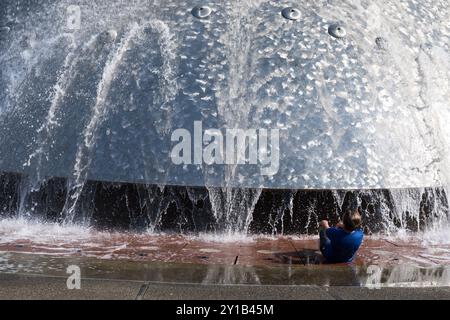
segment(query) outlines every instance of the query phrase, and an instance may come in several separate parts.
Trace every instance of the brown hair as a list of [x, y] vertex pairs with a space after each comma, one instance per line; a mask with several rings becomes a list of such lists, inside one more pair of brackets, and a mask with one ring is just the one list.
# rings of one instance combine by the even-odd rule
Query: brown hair
[[352, 209], [354, 210], [348, 209], [344, 214], [343, 219], [343, 223], [345, 227], [348, 231], [353, 231], [361, 227], [361, 216], [358, 209]]

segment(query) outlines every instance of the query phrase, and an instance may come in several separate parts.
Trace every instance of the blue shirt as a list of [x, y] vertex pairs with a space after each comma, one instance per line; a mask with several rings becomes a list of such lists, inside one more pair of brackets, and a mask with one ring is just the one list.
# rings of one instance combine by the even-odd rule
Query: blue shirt
[[346, 263], [351, 262], [354, 260], [356, 253], [360, 247], [364, 238], [364, 234], [362, 230], [358, 229], [350, 233], [340, 228], [331, 228], [326, 231], [327, 236], [330, 241], [327, 244], [325, 250], [325, 257], [328, 263]]

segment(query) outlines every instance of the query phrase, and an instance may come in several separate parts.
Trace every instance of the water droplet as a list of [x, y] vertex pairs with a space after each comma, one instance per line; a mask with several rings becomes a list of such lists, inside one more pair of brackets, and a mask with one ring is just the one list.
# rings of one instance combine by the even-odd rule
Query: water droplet
[[381, 37], [377, 37], [375, 40], [375, 42], [378, 48], [382, 50], [386, 50], [387, 49], [389, 44], [388, 43], [388, 42], [385, 38]]
[[221, 251], [221, 250], [209, 248], [205, 248], [207, 249], [200, 249], [199, 251], [203, 253], [220, 253]]
[[208, 18], [212, 13], [212, 9], [210, 7], [206, 6], [196, 6], [192, 11], [192, 15], [197, 18], [202, 19]]
[[115, 41], [117, 37], [118, 34], [116, 30], [110, 30], [100, 33], [99, 37], [99, 41], [103, 43], [110, 43]]
[[329, 27], [328, 31], [330, 35], [336, 38], [342, 38], [346, 37], [347, 33], [344, 27], [338, 24], [334, 24]]
[[261, 250], [257, 251], [257, 253], [265, 255], [272, 255], [276, 254], [276, 252], [268, 250]]
[[112, 41], [114, 41], [118, 38], [117, 37], [118, 34], [116, 30], [109, 30], [108, 33], [108, 35]]
[[10, 32], [10, 28], [5, 26], [6, 27], [0, 27], [0, 34], [5, 34]]
[[301, 17], [301, 12], [299, 9], [292, 7], [288, 7], [282, 10], [282, 16], [285, 18], [289, 20], [299, 20]]

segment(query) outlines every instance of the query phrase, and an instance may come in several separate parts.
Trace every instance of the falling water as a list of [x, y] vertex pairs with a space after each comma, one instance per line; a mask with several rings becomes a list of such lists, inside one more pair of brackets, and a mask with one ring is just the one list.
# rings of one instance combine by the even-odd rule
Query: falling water
[[425, 190], [421, 189], [413, 190], [392, 190], [390, 191], [394, 208], [392, 214], [393, 216], [389, 219], [385, 219], [386, 223], [388, 223], [388, 230], [395, 231], [395, 226], [390, 223], [394, 220], [397, 221], [399, 229], [406, 229], [408, 223], [407, 219], [409, 214], [409, 217], [417, 227], [417, 229], [420, 229], [420, 220], [419, 216], [420, 212], [420, 206], [422, 199], [422, 195]]
[[[140, 36], [148, 29], [158, 32], [159, 37], [158, 41], [163, 59], [163, 68], [164, 72], [159, 85], [163, 102], [160, 108], [167, 111], [166, 119], [170, 119], [171, 113], [171, 109], [170, 104], [176, 93], [176, 84], [174, 81], [176, 67], [171, 64], [174, 59], [174, 55], [176, 48], [173, 44], [173, 38], [167, 26], [163, 22], [156, 20], [142, 25], [135, 23], [123, 38], [115, 52], [112, 53], [103, 71], [103, 75], [97, 89], [97, 95], [91, 118], [83, 133], [84, 140], [78, 147], [74, 169], [75, 178], [68, 194], [67, 201], [64, 210], [66, 216], [65, 223], [73, 223], [76, 212], [88, 175], [92, 159], [92, 152], [95, 148], [99, 129], [109, 112], [107, 99], [118, 68], [132, 45], [139, 45], [141, 41]], [[160, 129], [160, 133], [166, 131], [169, 124], [170, 120], [166, 120], [164, 127]]]
[[116, 69], [121, 61], [131, 42], [141, 28], [136, 23], [124, 38], [119, 45], [117, 50], [112, 54], [104, 69], [102, 79], [97, 88], [97, 96], [91, 119], [83, 134], [84, 138], [83, 143], [79, 146], [76, 157], [76, 162], [74, 167], [75, 175], [74, 186], [69, 190], [68, 201], [64, 209], [67, 214], [66, 222], [72, 222], [75, 211], [86, 181], [90, 164], [92, 160], [91, 155], [92, 150], [95, 146], [97, 130], [103, 119], [107, 114], [107, 108], [106, 101]]
[[[94, 46], [99, 35], [94, 36], [82, 46], [81, 50], [77, 53], [76, 41], [72, 34], [71, 38], [71, 50], [65, 60], [57, 82], [54, 86], [50, 98], [51, 104], [45, 121], [37, 131], [39, 136], [38, 147], [30, 156], [25, 166], [31, 166], [34, 159], [37, 159], [36, 172], [37, 176], [37, 180], [41, 180], [45, 177], [40, 176], [40, 168], [42, 165], [43, 157], [48, 156], [50, 146], [48, 145], [52, 143], [52, 136], [54, 127], [58, 125], [57, 113], [61, 107], [61, 103], [68, 89], [72, 84], [77, 71], [75, 68], [77, 66], [77, 62], [87, 54], [86, 49]], [[113, 41], [114, 36], [113, 32], [109, 32], [108, 34]]]
[[[438, 232], [448, 225], [448, 187], [450, 183], [450, 130], [448, 125], [449, 61], [447, 27], [439, 27], [447, 12], [430, 12], [430, 1], [351, 1], [298, 4], [303, 14], [301, 21], [286, 21], [281, 15], [282, 3], [260, 0], [214, 3], [213, 17], [199, 21], [191, 15], [192, 3], [185, 1], [167, 6], [149, 1], [137, 1], [133, 4], [106, 4], [95, 0], [95, 11], [84, 13], [82, 30], [66, 30], [61, 22], [47, 23], [52, 15], [64, 17], [67, 1], [45, 5], [34, 12], [10, 17], [17, 6], [9, 0], [8, 26], [0, 26], [2, 46], [0, 60], [5, 66], [1, 74], [1, 88], [8, 88], [0, 97], [0, 124], [9, 130], [0, 130], [1, 172], [18, 172], [17, 183], [0, 173], [0, 188], [5, 196], [1, 203], [2, 214], [11, 207], [22, 217], [31, 218], [37, 215], [53, 218], [59, 210], [57, 221], [69, 224], [79, 222], [78, 216], [98, 215], [89, 225], [105, 219], [108, 225], [128, 224], [131, 229], [203, 231], [229, 235], [263, 231], [271, 235], [315, 232], [320, 219], [338, 220], [348, 207], [359, 206], [371, 231], [393, 234], [407, 230]], [[166, 156], [171, 132], [199, 120], [218, 128], [280, 128], [285, 145], [280, 175], [262, 180], [250, 169], [231, 164], [220, 168], [173, 167]], [[349, 37], [337, 41], [326, 32], [331, 22], [345, 23]], [[130, 92], [117, 97], [122, 69], [130, 69]], [[436, 25], [423, 22], [429, 14], [437, 16]], [[398, 11], [405, 12], [405, 18], [398, 22]], [[79, 80], [92, 89], [79, 87]], [[242, 182], [242, 188], [235, 188], [235, 181]], [[84, 79], [81, 74], [92, 75], [92, 79]], [[138, 110], [136, 118], [127, 115]], [[155, 5], [160, 9], [155, 17]]]
[[212, 209], [219, 226], [223, 226], [218, 231], [227, 234], [244, 233], [244, 234], [248, 233], [250, 224], [252, 222], [254, 209], [257, 203], [262, 191], [261, 189], [251, 189], [246, 190], [229, 188], [217, 189], [208, 188]]
[[[218, 111], [226, 128], [252, 128], [254, 122], [249, 116], [254, 100], [252, 96], [254, 90], [251, 86], [250, 78], [254, 71], [252, 45], [253, 37], [257, 25], [251, 22], [251, 12], [256, 9], [262, 1], [239, 1], [229, 6], [228, 17], [233, 23], [228, 25], [228, 30], [222, 36], [221, 41], [225, 46], [225, 57], [228, 62], [228, 71], [225, 77], [226, 84], [218, 95]], [[248, 233], [250, 225], [253, 219], [253, 212], [263, 190], [252, 188], [234, 188], [227, 186], [239, 176], [238, 165], [227, 165], [225, 169], [224, 187], [220, 188], [214, 187], [208, 187], [209, 195], [214, 215], [218, 223], [224, 227], [219, 231], [229, 235], [236, 233]], [[241, 85], [244, 83], [250, 84], [246, 86]]]

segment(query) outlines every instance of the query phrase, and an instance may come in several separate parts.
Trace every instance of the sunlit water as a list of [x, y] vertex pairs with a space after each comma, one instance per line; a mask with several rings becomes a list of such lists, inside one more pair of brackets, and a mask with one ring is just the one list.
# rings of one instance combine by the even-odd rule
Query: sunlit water
[[[156, 234], [151, 232], [133, 233], [104, 232], [83, 226], [44, 223], [21, 218], [0, 220], [0, 272], [13, 273], [62, 273], [72, 260], [84, 265], [88, 273], [106, 275], [101, 263], [115, 263], [116, 268], [120, 269], [123, 262], [143, 262], [169, 266], [184, 263], [186, 273], [174, 278], [168, 278], [167, 281], [180, 281], [185, 283], [203, 276], [189, 274], [189, 266], [196, 264], [204, 266], [207, 270], [203, 277], [202, 283], [243, 284], [261, 284], [259, 271], [265, 280], [268, 275], [275, 278], [275, 284], [287, 283], [291, 285], [308, 283], [320, 280], [319, 285], [331, 286], [335, 281], [333, 272], [338, 272], [338, 278], [343, 276], [346, 286], [349, 280], [341, 274], [346, 273], [361, 286], [415, 287], [446, 286], [450, 285], [450, 228], [446, 226], [425, 232], [410, 233], [401, 231], [394, 235], [377, 235], [365, 238], [372, 242], [362, 249], [358, 255], [360, 260], [354, 268], [320, 266], [316, 271], [324, 277], [309, 278], [309, 275], [297, 274], [305, 264], [316, 264], [318, 261], [303, 255], [319, 250], [306, 249], [304, 253], [296, 252], [292, 246], [285, 252], [281, 243], [308, 243], [308, 247], [315, 244], [318, 236], [267, 236], [232, 233], [224, 234]], [[234, 255], [229, 260], [220, 260], [221, 256], [240, 252], [240, 246], [244, 254], [242, 269], [233, 265]], [[155, 281], [162, 281], [168, 274], [163, 267], [156, 267]], [[380, 271], [379, 277], [374, 280], [364, 268], [375, 267]], [[268, 266], [271, 270], [269, 274], [257, 268]], [[125, 276], [129, 278], [130, 274], [124, 263]], [[279, 267], [278, 271], [274, 272], [274, 267]]]
[[[31, 199], [40, 190], [46, 194], [46, 176], [68, 177], [61, 219], [65, 227], [22, 220], [4, 222], [19, 237], [53, 237], [60, 242], [105, 236], [93, 230], [70, 225], [80, 217], [89, 225], [90, 217], [85, 207], [91, 205], [93, 194], [88, 188], [88, 180], [144, 182], [154, 185], [206, 186], [217, 234], [199, 236], [214, 242], [247, 241], [254, 210], [264, 188], [312, 189], [390, 189], [388, 200], [376, 192], [367, 196], [380, 204], [380, 211], [369, 217], [378, 229], [393, 237], [408, 237], [407, 229], [420, 230], [416, 237], [427, 243], [447, 243], [448, 206], [442, 193], [434, 197], [430, 221], [421, 222], [424, 187], [449, 185], [449, 86], [448, 7], [443, 1], [417, 0], [358, 2], [353, 1], [297, 3], [304, 15], [298, 22], [286, 21], [279, 14], [286, 4], [272, 1], [214, 1], [214, 15], [208, 20], [198, 21], [191, 16], [192, 1], [165, 2], [81, 1], [88, 10], [83, 10], [83, 27], [75, 33], [65, 29], [66, 9], [73, 1], [43, 1], [41, 6], [31, 6], [12, 0], [6, 2], [7, 12], [2, 18], [12, 24], [0, 48], [0, 60], [4, 69], [1, 85], [6, 94], [0, 92], [0, 137], [1, 171], [27, 173], [31, 177], [21, 182], [19, 196], [20, 205], [16, 215], [31, 218], [38, 213], [30, 210], [42, 204]], [[168, 156], [171, 132], [179, 128], [190, 128], [194, 120], [202, 120], [207, 127], [281, 129], [283, 145], [280, 174], [266, 179], [255, 173], [252, 167], [175, 167]], [[161, 218], [167, 213], [172, 196], [157, 198], [149, 187], [145, 205], [149, 222], [143, 227], [159, 231]], [[284, 234], [275, 226], [282, 224], [287, 214], [293, 215], [295, 191], [286, 197], [270, 224], [274, 234]], [[339, 40], [333, 39], [325, 30], [337, 20], [345, 23], [349, 37]], [[306, 233], [318, 220], [317, 209], [308, 210], [305, 227], [298, 233]], [[335, 199], [342, 210], [343, 197], [336, 191]], [[247, 188], [230, 189], [235, 184]], [[197, 195], [187, 192], [192, 201]]]
[[[272, 236], [268, 235], [250, 235], [242, 233], [227, 233], [217, 234], [211, 233], [189, 234], [181, 235], [177, 234], [148, 232], [136, 233], [98, 231], [97, 229], [79, 225], [62, 225], [58, 223], [48, 223], [22, 218], [0, 220], [0, 244], [12, 244], [22, 242], [36, 243], [52, 245], [99, 245], [105, 241], [112, 242], [125, 241], [121, 244], [125, 246], [127, 241], [139, 239], [144, 241], [150, 237], [162, 237], [171, 236], [193, 241], [200, 241], [213, 244], [216, 243], [251, 243], [258, 240], [262, 240], [275, 241], [286, 238], [294, 240], [310, 240], [317, 239], [317, 236], [309, 235]], [[370, 236], [371, 239], [385, 239], [393, 241], [412, 241], [424, 246], [443, 246], [450, 245], [450, 225], [443, 225], [426, 231], [416, 232], [409, 232], [401, 230], [394, 234], [381, 234]]]

